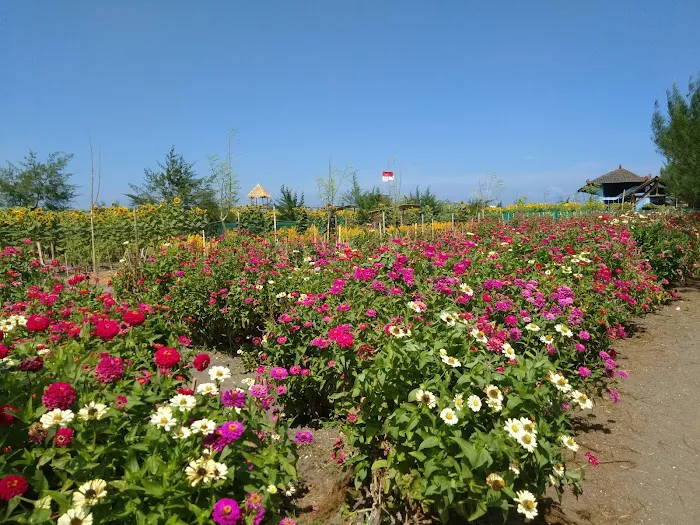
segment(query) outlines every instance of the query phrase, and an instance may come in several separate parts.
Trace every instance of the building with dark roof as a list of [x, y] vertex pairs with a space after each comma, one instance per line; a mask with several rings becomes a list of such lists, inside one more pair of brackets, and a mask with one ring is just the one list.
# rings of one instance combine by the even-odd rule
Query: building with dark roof
[[[640, 176], [620, 166], [618, 168], [592, 180], [586, 180], [586, 187], [597, 187], [599, 199], [606, 204], [619, 203], [635, 203], [637, 210], [645, 204], [665, 204], [665, 185], [660, 181], [658, 176], [654, 177], [650, 175], [645, 177]], [[583, 187], [577, 191], [585, 191]]]

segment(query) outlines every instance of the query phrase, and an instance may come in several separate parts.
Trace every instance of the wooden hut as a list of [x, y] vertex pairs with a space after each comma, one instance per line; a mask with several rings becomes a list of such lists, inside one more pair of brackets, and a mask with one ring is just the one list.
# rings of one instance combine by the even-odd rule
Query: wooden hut
[[259, 184], [255, 184], [257, 185], [248, 193], [248, 198], [250, 198], [253, 204], [258, 204], [258, 199], [262, 200], [262, 204], [266, 205], [269, 204], [269, 199], [271, 198], [271, 194], [266, 190]]

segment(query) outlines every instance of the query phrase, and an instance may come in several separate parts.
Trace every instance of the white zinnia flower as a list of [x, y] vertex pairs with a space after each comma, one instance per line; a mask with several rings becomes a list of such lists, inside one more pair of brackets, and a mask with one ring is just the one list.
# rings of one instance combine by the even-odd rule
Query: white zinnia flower
[[444, 322], [449, 326], [454, 326], [456, 322], [455, 317], [451, 314], [447, 312], [444, 312], [440, 314], [440, 319]]
[[561, 477], [563, 476], [565, 472], [565, 468], [564, 464], [558, 463], [553, 468], [553, 472], [556, 476]]
[[553, 344], [554, 340], [553, 336], [549, 335], [544, 335], [540, 337], [541, 342], [542, 342], [545, 344]]
[[455, 405], [456, 409], [461, 411], [463, 409], [464, 405], [463, 395], [461, 394], [456, 394], [453, 401]]
[[495, 385], [489, 384], [483, 389], [487, 396], [487, 405], [493, 410], [498, 412], [502, 410], [503, 395], [499, 388]]
[[474, 412], [479, 412], [480, 409], [482, 405], [481, 399], [478, 396], [474, 395], [470, 395], [467, 400], [467, 403], [470, 409]]
[[524, 327], [529, 331], [531, 331], [535, 332], [540, 331], [540, 327], [536, 324], [531, 322]]
[[573, 401], [578, 404], [581, 409], [591, 409], [593, 406], [592, 400], [584, 393], [577, 390], [573, 390], [570, 394]]
[[93, 516], [86, 507], [82, 507], [80, 508], [74, 508], [70, 509], [57, 520], [57, 525], [93, 525]]
[[104, 404], [92, 401], [86, 405], [78, 411], [78, 418], [84, 421], [93, 420], [98, 420], [102, 419], [105, 415], [107, 411], [107, 406]]
[[571, 450], [575, 452], [579, 449], [579, 446], [571, 436], [562, 436], [561, 435], [560, 440], [564, 446]]
[[458, 418], [455, 412], [450, 408], [445, 408], [441, 411], [440, 416], [443, 421], [449, 425], [453, 425], [458, 422]]
[[169, 404], [174, 408], [176, 408], [183, 412], [188, 412], [196, 406], [196, 399], [193, 395], [179, 394], [170, 399]]
[[220, 382], [231, 377], [231, 372], [229, 368], [221, 366], [214, 366], [209, 369], [209, 376], [212, 381]]
[[213, 383], [203, 383], [199, 385], [198, 384], [196, 392], [203, 395], [214, 395], [218, 394], [218, 387]]
[[150, 418], [150, 423], [156, 426], [156, 427], [161, 428], [167, 432], [169, 432], [171, 429], [177, 422], [174, 418], [171, 408], [168, 406], [162, 406], [157, 409], [156, 413], [152, 414]]
[[414, 311], [414, 312], [421, 313], [421, 308], [417, 303], [413, 301], [409, 301], [407, 304], [408, 308]]
[[243, 379], [242, 378], [241, 383], [249, 387], [255, 384], [255, 380], [253, 378], [247, 377]]
[[269, 494], [276, 494], [278, 491], [277, 487], [275, 485], [271, 484], [269, 485], [268, 485], [267, 489], [266, 489]]
[[441, 358], [443, 362], [451, 366], [456, 368], [461, 366], [461, 362], [454, 357], [452, 356], [442, 356]]
[[434, 408], [436, 405], [436, 399], [434, 394], [430, 392], [419, 389], [416, 393], [416, 402], [425, 404], [429, 408]]
[[522, 433], [526, 432], [525, 431], [520, 421], [521, 420], [511, 418], [511, 419], [506, 420], [504, 428], [508, 433], [511, 436], [516, 439], [518, 439]]
[[208, 458], [203, 457], [190, 462], [186, 468], [185, 473], [191, 486], [195, 487], [201, 483], [208, 483], [212, 481], [217, 474], [215, 462]]
[[40, 421], [41, 424], [44, 429], [49, 429], [53, 427], [66, 427], [74, 420], [74, 413], [70, 410], [62, 410], [57, 408], [50, 411], [41, 416]]
[[510, 344], [506, 342], [502, 344], [502, 352], [507, 358], [511, 360], [516, 358], [515, 357], [516, 355], [514, 350]]
[[216, 428], [215, 422], [204, 418], [193, 422], [190, 426], [192, 433], [197, 434], [207, 435], [212, 433]]
[[189, 428], [183, 426], [178, 428], [173, 431], [173, 438], [179, 440], [183, 440], [188, 438], [191, 434], [191, 432]]
[[537, 504], [534, 495], [528, 491], [525, 490], [516, 492], [516, 500], [518, 503], [517, 507], [517, 511], [525, 516], [528, 520], [533, 518], [537, 516]]
[[107, 481], [100, 479], [94, 479], [80, 486], [73, 494], [73, 507], [78, 508], [95, 505], [107, 496]]
[[526, 431], [521, 434], [518, 438], [518, 442], [529, 452], [533, 452], [537, 445], [536, 438], [535, 434]]
[[459, 286], [461, 292], [463, 292], [470, 297], [474, 295], [474, 292], [472, 288], [467, 285], [463, 283]]

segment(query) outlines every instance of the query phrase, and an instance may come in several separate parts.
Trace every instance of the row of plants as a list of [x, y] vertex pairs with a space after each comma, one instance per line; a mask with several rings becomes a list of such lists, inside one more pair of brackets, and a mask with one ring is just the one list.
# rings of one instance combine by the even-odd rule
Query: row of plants
[[[0, 375], [0, 522], [5, 523], [57, 523], [61, 525], [89, 525], [93, 523], [177, 524], [296, 523], [290, 515], [297, 486], [297, 449], [312, 440], [310, 435], [291, 436], [288, 422], [279, 411], [286, 391], [287, 369], [261, 371], [246, 389], [224, 389], [221, 383], [232, 374], [226, 367], [210, 366], [210, 356], [198, 349], [164, 311], [167, 306], [158, 300], [120, 300], [79, 273], [65, 277], [65, 269], [55, 260], [40, 264], [34, 243], [29, 240], [23, 245], [4, 248], [0, 255]], [[208, 373], [209, 381], [198, 383], [192, 379], [195, 371]]]
[[[158, 205], [145, 205], [130, 209], [122, 206], [94, 207], [95, 246], [98, 262], [116, 262], [122, 258], [125, 243], [137, 243], [142, 246], [151, 246], [174, 236], [199, 233], [207, 226], [206, 211], [184, 207], [179, 203], [162, 203]], [[41, 243], [43, 259], [57, 258], [70, 266], [85, 265], [91, 260], [90, 212], [83, 210], [57, 211], [22, 208], [0, 209], [0, 246], [18, 246], [26, 239]]]
[[626, 377], [613, 343], [626, 335], [624, 324], [630, 318], [650, 311], [671, 297], [670, 283], [696, 271], [700, 253], [700, 216], [597, 215], [558, 220], [544, 219], [487, 220], [471, 224], [471, 231], [440, 230], [432, 238], [367, 236], [362, 243], [327, 245], [296, 236], [285, 243], [238, 234], [227, 234], [206, 248], [194, 242], [172, 242], [144, 261], [136, 283], [114, 282], [119, 293], [149, 301], [158, 298], [166, 308], [162, 314], [197, 342], [231, 347], [263, 371], [279, 366], [289, 371], [284, 410], [298, 421], [313, 419], [333, 420], [342, 430], [343, 439], [336, 444], [333, 457], [353, 472], [356, 487], [382, 499], [384, 508], [405, 507], [449, 521], [455, 514], [473, 520], [489, 512], [519, 512], [529, 519], [537, 515], [537, 499], [551, 485], [560, 493], [569, 485], [580, 491], [584, 464], [599, 461], [575, 442], [573, 420], [603, 397], [618, 401], [616, 382]]

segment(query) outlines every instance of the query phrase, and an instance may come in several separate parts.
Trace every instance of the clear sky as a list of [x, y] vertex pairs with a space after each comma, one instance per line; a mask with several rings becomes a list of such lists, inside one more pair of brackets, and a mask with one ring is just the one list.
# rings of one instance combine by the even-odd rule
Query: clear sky
[[662, 161], [651, 142], [650, 121], [654, 103], [675, 80], [685, 90], [689, 77], [700, 72], [699, 1], [483, 2], [467, 1], [230, 1], [76, 1], [0, 0], [0, 162], [20, 160], [31, 147], [42, 156], [56, 149], [76, 154], [70, 166], [83, 193], [75, 204], [85, 206], [89, 201], [89, 136], [102, 153], [103, 200], [126, 202], [127, 182], [141, 182], [144, 167], [154, 167], [172, 145], [205, 174], [208, 154], [226, 154], [228, 128], [237, 129], [233, 163], [245, 193], [259, 182], [275, 195], [283, 183], [305, 192], [311, 205], [319, 202], [315, 179], [326, 171], [330, 155], [335, 165], [357, 167], [363, 185], [379, 184], [389, 157], [395, 157], [395, 171], [402, 173], [402, 189], [429, 185], [444, 198], [467, 200], [481, 178], [492, 172], [504, 180], [503, 202], [525, 195], [532, 201], [553, 200], [571, 194], [588, 179], [622, 165], [640, 174], [657, 173]]

